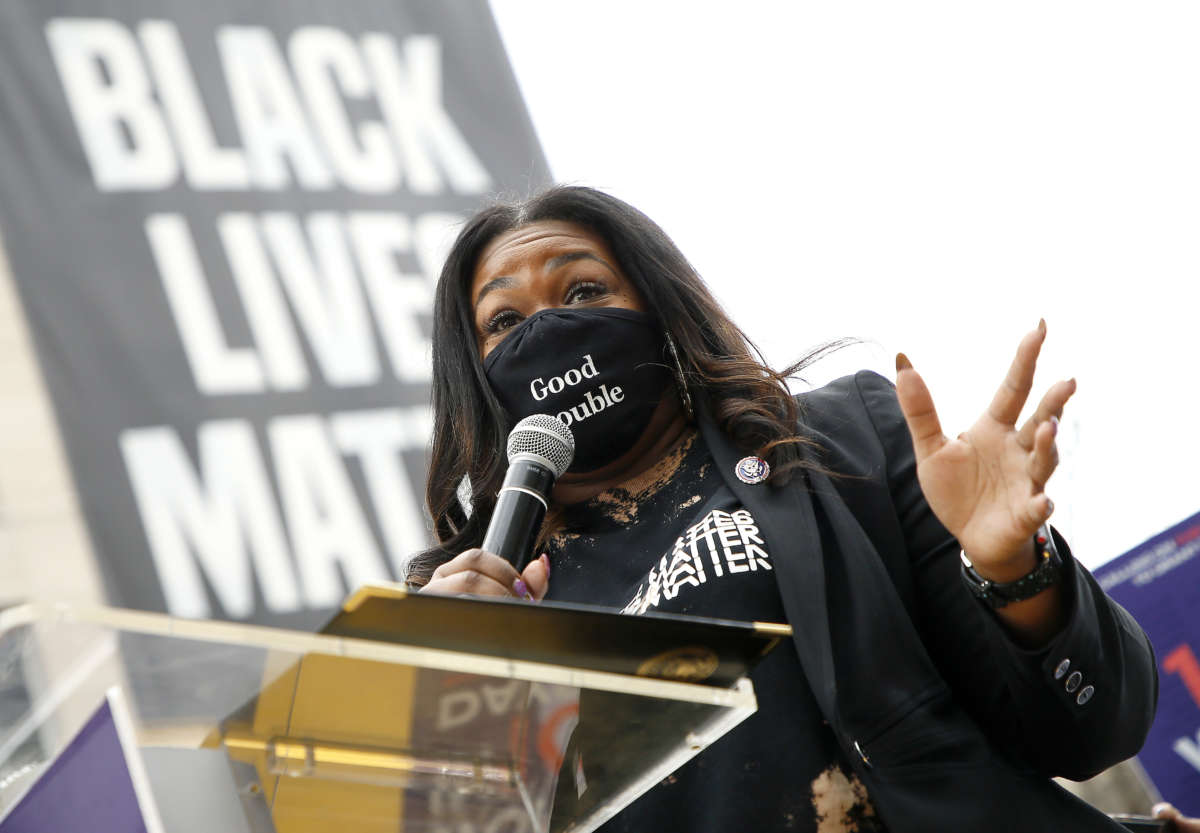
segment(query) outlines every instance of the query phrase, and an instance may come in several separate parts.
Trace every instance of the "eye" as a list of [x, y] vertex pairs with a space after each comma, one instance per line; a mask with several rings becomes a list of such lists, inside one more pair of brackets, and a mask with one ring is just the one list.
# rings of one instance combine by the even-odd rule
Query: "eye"
[[484, 324], [484, 333], [489, 335], [509, 329], [517, 325], [521, 320], [521, 316], [515, 310], [501, 310]]
[[574, 282], [568, 289], [563, 302], [569, 304], [582, 303], [608, 293], [608, 289], [604, 284], [589, 280]]

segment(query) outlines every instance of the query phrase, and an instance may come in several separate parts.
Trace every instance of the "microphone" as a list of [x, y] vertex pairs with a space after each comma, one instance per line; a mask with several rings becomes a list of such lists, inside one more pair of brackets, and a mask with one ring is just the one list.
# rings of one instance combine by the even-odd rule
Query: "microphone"
[[548, 414], [535, 414], [520, 420], [510, 433], [507, 444], [509, 466], [482, 544], [482, 550], [502, 556], [521, 572], [529, 561], [533, 544], [548, 507], [549, 495], [557, 478], [570, 466], [576, 448], [573, 434], [564, 422]]

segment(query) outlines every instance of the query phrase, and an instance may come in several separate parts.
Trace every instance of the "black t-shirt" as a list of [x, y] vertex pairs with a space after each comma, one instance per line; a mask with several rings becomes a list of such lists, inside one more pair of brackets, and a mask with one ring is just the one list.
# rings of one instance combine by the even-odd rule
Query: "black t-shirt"
[[[750, 512], [741, 506], [720, 475], [702, 439], [695, 434], [645, 476], [566, 510], [563, 530], [546, 547], [551, 561], [550, 599], [603, 605], [636, 615], [648, 610], [748, 621], [786, 622], [770, 553], [773, 542], [765, 542]], [[602, 831], [718, 833], [780, 830], [825, 833], [885, 831], [862, 784], [845, 761], [830, 727], [824, 721], [790, 642], [774, 649], [751, 674], [759, 705], [757, 712], [605, 825]]]

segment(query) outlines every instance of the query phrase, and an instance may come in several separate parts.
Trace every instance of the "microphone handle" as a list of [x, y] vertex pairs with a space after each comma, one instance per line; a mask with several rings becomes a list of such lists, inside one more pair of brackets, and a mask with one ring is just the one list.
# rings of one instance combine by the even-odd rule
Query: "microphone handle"
[[547, 499], [555, 479], [552, 471], [543, 465], [517, 457], [511, 462], [503, 484], [498, 494], [496, 505], [482, 544], [482, 550], [499, 555], [512, 563], [519, 572], [529, 563], [533, 545], [547, 510]]

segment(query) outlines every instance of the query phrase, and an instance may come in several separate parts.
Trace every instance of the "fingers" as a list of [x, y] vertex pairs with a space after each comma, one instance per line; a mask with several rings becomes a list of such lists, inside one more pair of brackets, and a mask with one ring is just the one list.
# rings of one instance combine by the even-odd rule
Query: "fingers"
[[1036, 363], [1046, 332], [1045, 322], [1041, 319], [1037, 328], [1026, 335], [1022, 340], [1004, 381], [996, 393], [988, 410], [989, 415], [998, 422], [1010, 426], [1014, 426], [1027, 399], [1032, 385]]
[[550, 564], [548, 556], [544, 553], [527, 565], [521, 576], [534, 600], [540, 601], [547, 593], [549, 584]]
[[1039, 403], [1032, 417], [1024, 423], [1018, 433], [1018, 440], [1025, 449], [1032, 449], [1035, 433], [1039, 426], [1052, 417], [1061, 419], [1066, 402], [1073, 396], [1077, 389], [1077, 381], [1073, 378], [1068, 380], [1060, 381], [1051, 386]]
[[1059, 423], [1057, 417], [1052, 416], [1046, 421], [1040, 424], [1034, 436], [1033, 447], [1029, 455], [1028, 473], [1032, 481], [1034, 493], [1041, 492], [1060, 461], [1055, 440]]
[[1184, 833], [1200, 833], [1200, 819], [1185, 817], [1178, 809], [1167, 803], [1161, 803], [1154, 806], [1152, 813], [1155, 818], [1164, 818], [1172, 820], [1175, 829]]
[[897, 397], [913, 440], [916, 459], [918, 463], [940, 449], [947, 441], [941, 427], [931, 395], [922, 378], [912, 367], [911, 362], [901, 353], [896, 356], [897, 375], [896, 379]]
[[1033, 449], [1029, 454], [1028, 469], [1033, 495], [1027, 503], [1026, 512], [1029, 526], [1040, 525], [1050, 518], [1054, 510], [1053, 502], [1044, 492], [1046, 483], [1058, 464], [1058, 455], [1055, 440], [1058, 428], [1058, 419], [1053, 416], [1039, 426], [1034, 436]]
[[548, 557], [544, 554], [533, 561], [520, 574], [507, 560], [477, 548], [465, 551], [436, 569], [422, 592], [457, 595], [461, 594], [503, 596], [517, 596], [531, 600], [541, 600], [548, 592], [550, 567]]
[[1029, 527], [1037, 527], [1043, 524], [1053, 515], [1054, 505], [1051, 499], [1043, 493], [1031, 497], [1025, 507], [1026, 520]]
[[1174, 806], [1166, 802], [1162, 802], [1155, 805], [1152, 809], [1152, 815], [1157, 818], [1167, 818], [1174, 819], [1178, 818], [1181, 814]]
[[524, 584], [517, 584], [523, 579], [508, 561], [498, 556], [476, 548], [467, 550], [436, 568], [424, 590], [432, 593], [453, 594], [525, 596], [529, 591]]

